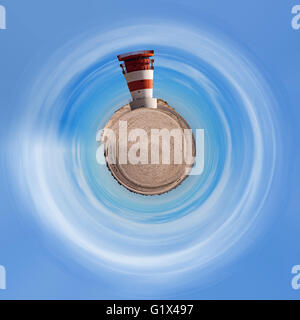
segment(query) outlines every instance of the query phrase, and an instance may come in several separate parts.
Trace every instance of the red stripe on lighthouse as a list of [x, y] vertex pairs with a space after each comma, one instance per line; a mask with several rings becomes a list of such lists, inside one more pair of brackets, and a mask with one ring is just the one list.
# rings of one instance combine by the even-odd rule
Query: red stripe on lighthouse
[[151, 68], [150, 64], [150, 60], [151, 59], [142, 57], [136, 59], [125, 61], [125, 65], [127, 72], [127, 73], [136, 71], [141, 70], [150, 70]]
[[143, 79], [145, 80], [139, 80], [131, 82], [128, 83], [129, 90], [132, 92], [133, 91], [145, 89], [152, 89], [153, 87], [153, 80], [147, 79]]

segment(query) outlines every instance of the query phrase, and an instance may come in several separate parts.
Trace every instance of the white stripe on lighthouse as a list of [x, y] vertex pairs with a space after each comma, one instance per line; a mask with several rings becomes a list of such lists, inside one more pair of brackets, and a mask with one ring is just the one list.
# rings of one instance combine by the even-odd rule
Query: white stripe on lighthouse
[[139, 71], [135, 71], [127, 73], [124, 75], [127, 82], [127, 83], [139, 80], [149, 79], [149, 80], [153, 79], [153, 71], [155, 70], [137, 70]]
[[140, 89], [142, 90], [138, 90], [132, 91], [130, 92], [133, 99], [148, 98], [152, 98], [153, 94], [153, 89]]

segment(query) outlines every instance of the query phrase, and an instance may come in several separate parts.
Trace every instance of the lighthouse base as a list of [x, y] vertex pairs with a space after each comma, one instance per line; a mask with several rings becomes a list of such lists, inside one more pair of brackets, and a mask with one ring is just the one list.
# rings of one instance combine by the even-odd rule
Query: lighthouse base
[[155, 98], [139, 98], [141, 99], [136, 99], [131, 102], [130, 101], [130, 106], [131, 110], [144, 107], [145, 108], [157, 108], [157, 99]]

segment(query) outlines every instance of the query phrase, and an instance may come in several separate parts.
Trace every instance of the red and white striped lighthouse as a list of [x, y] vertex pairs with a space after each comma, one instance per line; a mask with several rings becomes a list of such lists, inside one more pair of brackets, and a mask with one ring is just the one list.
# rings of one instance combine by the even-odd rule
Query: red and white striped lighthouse
[[139, 51], [122, 54], [118, 56], [119, 61], [124, 62], [119, 66], [121, 66], [129, 89], [133, 100], [130, 104], [132, 110], [141, 107], [153, 108], [157, 108], [157, 99], [153, 98], [153, 78], [154, 68], [153, 66], [154, 60], [149, 57], [154, 56], [154, 50], [145, 50], [143, 51]]

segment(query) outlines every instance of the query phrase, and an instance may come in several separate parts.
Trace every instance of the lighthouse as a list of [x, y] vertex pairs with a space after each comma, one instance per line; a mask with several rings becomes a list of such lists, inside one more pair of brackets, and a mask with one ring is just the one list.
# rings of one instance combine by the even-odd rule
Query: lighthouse
[[153, 97], [153, 85], [154, 63], [154, 59], [150, 58], [154, 56], [154, 50], [145, 50], [141, 51], [137, 51], [124, 54], [118, 55], [118, 60], [122, 62], [121, 67], [129, 89], [132, 99], [130, 106], [132, 110], [143, 107], [148, 108], [157, 108], [157, 99]]

